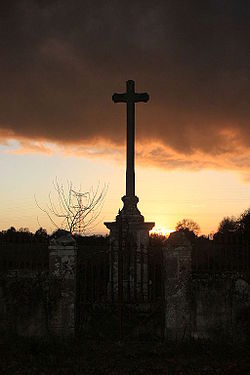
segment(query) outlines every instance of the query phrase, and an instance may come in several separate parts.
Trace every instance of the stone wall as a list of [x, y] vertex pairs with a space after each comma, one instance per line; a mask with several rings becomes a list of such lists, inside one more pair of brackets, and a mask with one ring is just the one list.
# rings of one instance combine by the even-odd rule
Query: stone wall
[[231, 272], [229, 273], [207, 274], [194, 274], [190, 284], [190, 308], [192, 323], [192, 333], [193, 337], [210, 338], [227, 337], [233, 337], [239, 339], [245, 339], [250, 332], [250, 295], [249, 276], [245, 273]]
[[[161, 300], [163, 311], [165, 310], [165, 338], [171, 340], [183, 340], [192, 338], [220, 338], [225, 337], [240, 340], [246, 338], [250, 331], [249, 321], [250, 313], [250, 275], [246, 272], [193, 273], [191, 267], [191, 260], [192, 246], [183, 233], [172, 233], [163, 251], [164, 257], [163, 269], [164, 273], [164, 292], [165, 298]], [[50, 262], [48, 271], [13, 270], [0, 274], [0, 330], [28, 336], [43, 336], [48, 334], [64, 336], [74, 335], [76, 326], [76, 269], [77, 249], [75, 244], [69, 236], [62, 239], [56, 239], [50, 243]], [[138, 309], [140, 309], [139, 304], [146, 301], [138, 301]]]
[[18, 269], [0, 273], [0, 330], [10, 332], [24, 336], [44, 336], [50, 334], [54, 335], [67, 336], [74, 335], [75, 331], [76, 268], [76, 259], [77, 251], [74, 239], [68, 233], [59, 238], [52, 238], [49, 248], [49, 269], [46, 271], [32, 271], [28, 269]]
[[25, 270], [13, 270], [13, 271], [0, 274], [0, 331], [16, 334], [23, 336], [43, 336], [48, 334], [48, 304], [47, 273], [38, 273]]
[[165, 328], [165, 338], [172, 340], [183, 340], [191, 337], [196, 338], [206, 338], [217, 339], [223, 337], [232, 337], [239, 340], [246, 338], [250, 331], [250, 288], [249, 284], [250, 280], [250, 276], [248, 272], [208, 273], [192, 273], [191, 266], [191, 252], [192, 248], [190, 242], [186, 239], [184, 234], [175, 232], [171, 235], [164, 250], [165, 265], [165, 306], [166, 316]]

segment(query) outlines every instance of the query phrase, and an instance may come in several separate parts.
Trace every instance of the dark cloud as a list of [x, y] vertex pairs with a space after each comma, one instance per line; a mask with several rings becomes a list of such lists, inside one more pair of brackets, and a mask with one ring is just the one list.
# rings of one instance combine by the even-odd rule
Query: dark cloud
[[249, 44], [249, 34], [250, 4], [248, 0], [187, 1], [183, 0], [146, 1], [74, 1], [62, 0], [58, 1], [4, 0], [0, 6], [0, 132], [23, 138], [68, 143], [84, 144], [102, 140], [118, 145], [124, 141], [124, 105], [114, 105], [110, 98], [114, 91], [124, 91], [126, 79], [135, 79], [138, 91], [148, 91], [152, 100], [146, 105], [142, 104], [137, 105], [137, 133], [139, 142], [158, 142], [180, 154], [191, 155], [198, 152], [208, 156], [227, 155], [234, 152], [237, 147], [248, 149], [250, 145], [249, 114], [250, 55]]

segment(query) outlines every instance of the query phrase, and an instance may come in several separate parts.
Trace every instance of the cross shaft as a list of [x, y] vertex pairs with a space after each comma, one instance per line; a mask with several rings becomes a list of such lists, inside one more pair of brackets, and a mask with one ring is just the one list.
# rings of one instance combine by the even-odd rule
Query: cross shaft
[[132, 80], [128, 80], [126, 83], [126, 93], [119, 94], [117, 93], [113, 94], [112, 99], [115, 103], [127, 103], [127, 154], [126, 177], [126, 196], [133, 197], [135, 196], [135, 143], [135, 103], [142, 102], [147, 102], [149, 99], [149, 95], [146, 93], [135, 93], [135, 82]]

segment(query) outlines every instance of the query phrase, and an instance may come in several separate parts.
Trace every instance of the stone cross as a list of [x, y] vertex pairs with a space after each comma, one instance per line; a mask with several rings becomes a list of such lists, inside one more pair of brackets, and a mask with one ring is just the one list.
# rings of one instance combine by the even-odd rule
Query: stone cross
[[133, 80], [129, 80], [126, 82], [126, 86], [127, 90], [126, 93], [118, 94], [117, 93], [113, 94], [112, 99], [115, 103], [127, 103], [127, 155], [126, 178], [126, 197], [135, 197], [135, 174], [134, 159], [135, 137], [135, 103], [142, 102], [147, 102], [149, 99], [149, 95], [146, 93], [135, 93], [135, 83]]

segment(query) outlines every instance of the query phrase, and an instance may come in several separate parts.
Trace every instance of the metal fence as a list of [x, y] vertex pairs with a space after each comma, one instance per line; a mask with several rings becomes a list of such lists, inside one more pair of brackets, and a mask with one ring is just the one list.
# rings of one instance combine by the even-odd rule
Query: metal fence
[[125, 339], [142, 333], [146, 325], [148, 334], [151, 328], [152, 336], [159, 338], [164, 336], [164, 289], [162, 273], [162, 251], [159, 249], [152, 249], [148, 252], [133, 247], [119, 254], [111, 248], [95, 247], [90, 251], [86, 247], [78, 250], [77, 273], [77, 288], [76, 311], [77, 331], [79, 335], [84, 334], [91, 334], [113, 338], [117, 337]]
[[37, 271], [48, 270], [49, 266], [49, 255], [48, 244], [45, 242], [32, 241], [28, 242], [0, 242], [0, 271], [17, 270], [32, 270]]
[[233, 235], [219, 236], [213, 240], [203, 239], [198, 240], [193, 244], [192, 257], [192, 270], [199, 272], [214, 272], [237, 271], [246, 271], [250, 269], [249, 247], [250, 243], [249, 238], [240, 234], [231, 234]]

